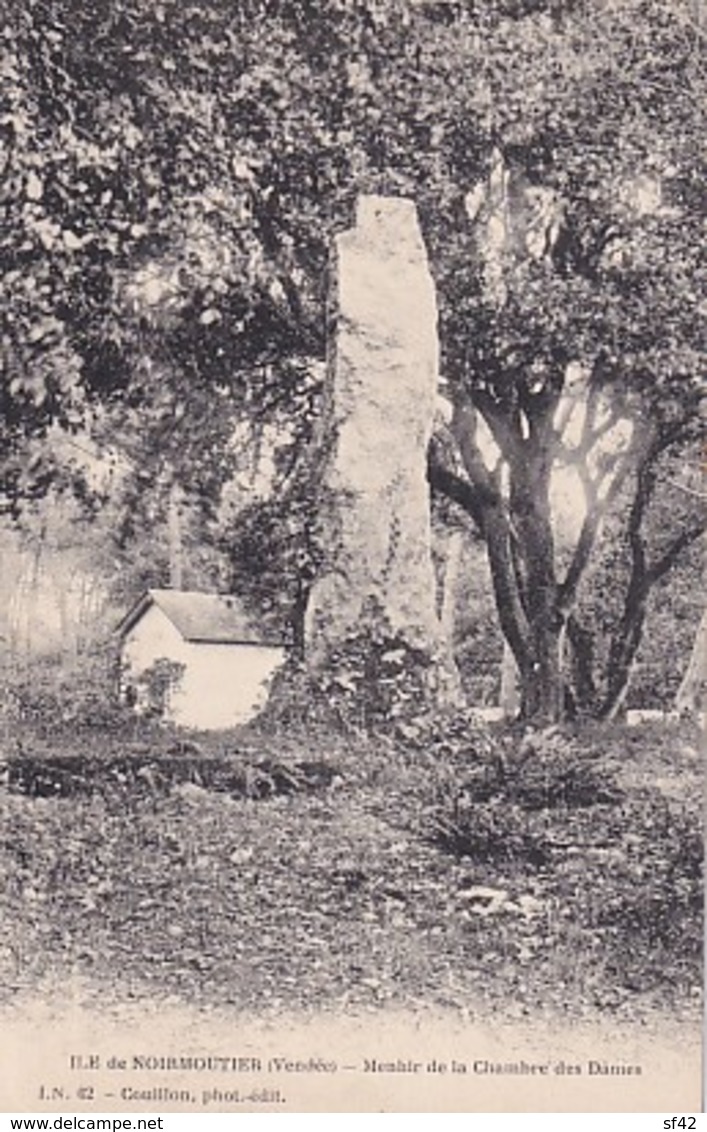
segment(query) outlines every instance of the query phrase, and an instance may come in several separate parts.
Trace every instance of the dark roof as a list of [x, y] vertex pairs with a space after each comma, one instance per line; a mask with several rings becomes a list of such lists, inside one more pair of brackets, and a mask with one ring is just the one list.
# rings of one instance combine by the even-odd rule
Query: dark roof
[[284, 640], [271, 630], [260, 627], [247, 615], [240, 600], [233, 596], [190, 591], [162, 589], [149, 589], [125, 616], [117, 628], [118, 635], [125, 636], [152, 605], [156, 605], [168, 618], [186, 641], [210, 643], [241, 643], [276, 646], [281, 646]]

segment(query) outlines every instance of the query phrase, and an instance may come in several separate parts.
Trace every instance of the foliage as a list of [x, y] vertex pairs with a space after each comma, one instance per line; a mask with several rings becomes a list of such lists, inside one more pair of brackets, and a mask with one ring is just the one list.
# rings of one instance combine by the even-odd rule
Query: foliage
[[458, 804], [454, 807], [454, 816], [450, 819], [440, 815], [435, 822], [435, 841], [448, 851], [460, 857], [470, 857], [474, 862], [539, 868], [547, 866], [550, 858], [546, 821], [530, 816], [524, 809], [513, 803], [506, 803], [502, 809], [493, 803], [480, 802], [469, 809]]
[[260, 618], [288, 635], [295, 658], [301, 659], [303, 654], [303, 629], [304, 613], [311, 584], [321, 563], [321, 550], [317, 538], [318, 517], [315, 502], [316, 493], [314, 468], [308, 467], [288, 477], [286, 488], [267, 499], [261, 499], [236, 509], [220, 526], [216, 542], [229, 563], [228, 589], [239, 594]]
[[432, 837], [449, 853], [479, 864], [501, 868], [507, 877], [536, 872], [544, 877], [543, 889], [564, 903], [572, 892], [583, 892], [582, 899], [572, 903], [573, 931], [593, 933], [595, 944], [606, 947], [606, 970], [619, 984], [634, 990], [656, 986], [664, 976], [664, 964], [682, 981], [701, 959], [701, 938], [703, 845], [698, 803], [692, 798], [677, 803], [650, 786], [628, 793], [616, 779], [616, 769], [597, 762], [597, 754], [564, 742], [560, 757], [545, 746], [538, 761], [524, 756], [512, 776], [504, 774], [498, 763], [484, 774], [460, 778], [431, 818]]
[[535, 734], [499, 736], [484, 758], [477, 765], [458, 772], [445, 786], [432, 817], [435, 838], [451, 852], [483, 861], [527, 862], [536, 867], [547, 866], [555, 851], [568, 848], [562, 840], [556, 841], [557, 832], [547, 811], [570, 812], [580, 808], [617, 804], [625, 794], [616, 781], [615, 771], [603, 761], [598, 766], [596, 756], [566, 732], [555, 729]]
[[[310, 333], [275, 297], [276, 270], [267, 251], [268, 216], [250, 220], [258, 142], [246, 136], [239, 141], [227, 123], [246, 94], [249, 51], [254, 40], [266, 49], [264, 33], [236, 18], [242, 39], [238, 50], [226, 12], [218, 9], [187, 19], [128, 2], [99, 15], [67, 0], [48, 11], [37, 5], [10, 5], [11, 45], [4, 56], [13, 106], [5, 121], [7, 171], [5, 205], [10, 210], [4, 300], [10, 313], [7, 338], [7, 455], [20, 454], [24, 437], [43, 437], [52, 421], [74, 428], [90, 419], [138, 464], [138, 480], [153, 481], [164, 466], [206, 493], [233, 467], [230, 445], [234, 419], [253, 396], [269, 407], [277, 390], [270, 367], [294, 389], [302, 379], [297, 343]], [[253, 75], [253, 93], [268, 84], [270, 58], [281, 59], [285, 46], [277, 35]], [[10, 495], [26, 492], [21, 466], [8, 459], [6, 485]], [[220, 97], [217, 101], [202, 88], [205, 65]], [[262, 112], [276, 113], [263, 88]]]
[[[693, 111], [699, 88], [699, 32], [688, 0], [616, 0], [600, 5], [414, 5], [406, 3], [243, 4], [145, 4], [124, 0], [95, 12], [72, 0], [47, 5], [11, 0], [4, 63], [10, 109], [3, 119], [4, 205], [3, 287], [2, 488], [9, 505], [41, 492], [67, 467], [47, 442], [55, 429], [91, 431], [100, 444], [117, 446], [129, 463], [126, 507], [167, 478], [193, 489], [208, 511], [238, 463], [234, 425], [247, 422], [256, 448], [269, 426], [283, 451], [276, 492], [312, 438], [324, 359], [327, 246], [332, 232], [348, 222], [354, 195], [368, 191], [410, 195], [418, 203], [438, 285], [443, 364], [455, 412], [443, 459], [435, 447], [429, 477], [478, 522], [488, 545], [501, 625], [522, 669], [526, 714], [552, 718], [563, 710], [558, 636], [572, 611], [608, 502], [624, 483], [633, 485], [632, 550], [641, 575], [640, 544], [657, 460], [697, 430], [697, 360], [702, 350], [700, 188], [703, 182]], [[558, 568], [548, 488], [551, 473], [568, 462], [578, 470], [587, 504], [586, 523], [566, 573]], [[626, 602], [626, 631], [619, 634], [607, 712], [622, 696], [640, 635], [646, 571]], [[687, 518], [661, 556], [678, 556], [705, 523], [698, 513]], [[481, 462], [477, 424], [483, 419], [501, 455], [494, 473]], [[600, 444], [617, 421], [631, 429], [629, 446], [612, 456]], [[508, 217], [502, 246], [489, 245], [497, 204]], [[574, 404], [580, 440], [556, 424]]]
[[186, 669], [186, 665], [168, 658], [160, 657], [136, 677], [134, 682], [137, 693], [136, 706], [147, 714], [161, 719], [165, 717], [168, 711], [172, 695], [177, 691]]
[[112, 805], [127, 806], [137, 797], [166, 795], [175, 789], [210, 790], [236, 798], [262, 799], [302, 792], [316, 792], [328, 787], [336, 777], [336, 769], [329, 764], [312, 762], [288, 763], [248, 758], [205, 756], [198, 745], [191, 744], [192, 752], [174, 750], [180, 745], [172, 741], [164, 751], [155, 750], [160, 741], [154, 738], [148, 750], [144, 750], [146, 733], [140, 742], [133, 742], [133, 750], [123, 748], [120, 754], [100, 753], [22, 755], [8, 760], [5, 769], [9, 791], [33, 797], [66, 797], [101, 795]]
[[24, 732], [49, 738], [63, 732], [81, 732], [86, 730], [130, 732], [134, 714], [119, 703], [117, 693], [117, 655], [113, 642], [94, 645], [76, 657], [72, 666], [68, 667], [63, 656], [36, 657], [24, 664], [14, 660], [6, 663], [2, 671], [3, 696], [0, 720], [8, 742], [20, 741]]
[[573, 685], [580, 714], [599, 713], [612, 705], [612, 683], [622, 658], [631, 665], [631, 683], [617, 707], [659, 707], [670, 710], [694, 640], [695, 628], [702, 608], [699, 596], [702, 551], [698, 542], [684, 548], [680, 556], [670, 556], [670, 546], [693, 523], [695, 502], [700, 499], [696, 451], [687, 451], [681, 460], [662, 461], [662, 480], [654, 485], [651, 506], [639, 528], [627, 514], [632, 505], [625, 493], [617, 502], [616, 512], [608, 516], [604, 531], [595, 544], [590, 571], [590, 583], [581, 594], [569, 627], [575, 671]]
[[[536, 1016], [643, 1020], [691, 1017], [700, 980], [700, 762], [693, 731], [597, 729], [586, 749], [579, 743], [570, 758], [596, 764], [596, 775], [610, 782], [619, 770], [601, 766], [602, 752], [623, 754], [619, 779], [626, 796], [613, 803], [529, 810], [520, 802], [477, 803], [485, 814], [485, 853], [504, 819], [518, 851], [511, 859], [497, 836], [487, 860], [456, 857], [430, 845], [431, 817], [473, 769], [493, 762], [492, 748], [437, 755], [367, 737], [353, 742], [310, 725], [306, 732], [247, 730], [218, 741], [230, 747], [229, 759], [217, 754], [217, 739], [199, 736], [200, 758], [208, 768], [306, 764], [336, 771], [332, 786], [254, 799], [185, 782], [165, 791], [158, 780], [135, 776], [115, 804], [103, 792], [48, 798], [1, 793], [0, 889], [7, 946], [1, 952], [4, 996], [79, 977], [85, 995], [103, 1003], [175, 1001], [282, 1015], [283, 1010], [354, 1012], [394, 1006]], [[198, 751], [167, 752], [177, 737], [161, 732], [134, 762], [166, 770], [199, 765]], [[478, 888], [494, 894], [491, 907], [477, 903]], [[129, 757], [129, 745], [118, 743], [113, 762]], [[526, 850], [544, 845], [542, 867]], [[663, 776], [664, 796], [646, 784]]]
[[329, 652], [327, 667], [315, 673], [295, 657], [275, 675], [265, 712], [266, 721], [275, 726], [292, 725], [304, 720], [345, 733], [368, 732], [379, 735], [399, 734], [407, 728], [422, 735], [432, 728], [440, 735], [449, 720], [440, 704], [445, 696], [438, 684], [443, 677], [430, 652], [414, 646], [390, 626], [385, 616], [373, 601], [363, 611], [358, 625]]

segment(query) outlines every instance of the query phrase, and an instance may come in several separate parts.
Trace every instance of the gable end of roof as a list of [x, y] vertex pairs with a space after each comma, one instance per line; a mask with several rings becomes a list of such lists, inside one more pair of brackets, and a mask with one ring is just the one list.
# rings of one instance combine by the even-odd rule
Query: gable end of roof
[[213, 644], [246, 644], [280, 648], [284, 643], [283, 637], [269, 630], [264, 630], [249, 618], [240, 601], [231, 595], [161, 589], [150, 589], [141, 597], [118, 625], [115, 633], [123, 639], [153, 605], [159, 608], [185, 640], [192, 643]]

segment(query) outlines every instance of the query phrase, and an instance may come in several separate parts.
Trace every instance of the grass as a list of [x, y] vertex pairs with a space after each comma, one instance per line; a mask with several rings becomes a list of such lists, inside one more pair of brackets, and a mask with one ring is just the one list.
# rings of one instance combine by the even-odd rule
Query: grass
[[[318, 789], [257, 798], [213, 790], [183, 779], [156, 786], [38, 799], [6, 791], [0, 794], [2, 907], [0, 986], [6, 998], [75, 980], [102, 1002], [136, 999], [232, 1006], [241, 1011], [345, 1011], [452, 1006], [474, 1017], [488, 1014], [639, 1018], [660, 1012], [696, 1017], [701, 986], [701, 879], [700, 778], [697, 736], [689, 728], [650, 726], [629, 733], [617, 728], [554, 736], [549, 750], [522, 751], [523, 740], [509, 736], [442, 749], [321, 734], [264, 735], [253, 730], [215, 737], [199, 736], [193, 759], [231, 759], [237, 764], [315, 762], [336, 770]], [[506, 783], [487, 795], [500, 750], [505, 767], [553, 765], [553, 758], [580, 760], [580, 771], [612, 786], [604, 802], [569, 806], [560, 793], [548, 807]], [[56, 758], [101, 749], [101, 739], [84, 735], [57, 742]], [[157, 734], [139, 747], [139, 757], [166, 755], [175, 736]], [[499, 852], [483, 851], [484, 823], [495, 832]], [[440, 834], [451, 829], [477, 837], [466, 844]], [[486, 801], [473, 799], [483, 779]], [[544, 854], [526, 852], [542, 843]]]

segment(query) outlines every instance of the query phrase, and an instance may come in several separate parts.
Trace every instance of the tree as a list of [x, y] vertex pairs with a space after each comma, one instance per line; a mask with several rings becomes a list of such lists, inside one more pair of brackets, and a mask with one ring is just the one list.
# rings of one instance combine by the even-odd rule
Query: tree
[[621, 494], [593, 549], [591, 586], [585, 587], [568, 624], [575, 670], [573, 683], [578, 711], [611, 719], [623, 710], [629, 690], [628, 677], [638, 661], [641, 669], [635, 694], [640, 697], [639, 706], [669, 706], [689, 647], [696, 610], [700, 608], [700, 559], [697, 537], [703, 518], [704, 503], [699, 482], [699, 451], [695, 445], [667, 456], [639, 474], [646, 479], [636, 492], [632, 483]]
[[[501, 624], [520, 669], [525, 716], [544, 722], [563, 715], [567, 677], [562, 658], [566, 640], [577, 655], [588, 646], [574, 609], [603, 523], [622, 493], [630, 492], [630, 505], [623, 510], [633, 563], [618, 623], [613, 627], [605, 698], [594, 709], [611, 716], [622, 701], [640, 638], [650, 589], [705, 529], [704, 511], [687, 516], [650, 565], [645, 554], [645, 525], [662, 467], [699, 435], [698, 360], [702, 343], [697, 282], [700, 269], [698, 219], [690, 189], [698, 175], [684, 117], [694, 92], [689, 73], [696, 40], [687, 9], [671, 26], [661, 5], [612, 5], [571, 21], [573, 33], [585, 56], [583, 83], [553, 86], [554, 106], [531, 104], [528, 117], [504, 123], [514, 141], [493, 152], [487, 179], [466, 198], [476, 226], [447, 261], [441, 284], [447, 291], [446, 361], [453, 407], [449, 429], [454, 451], [440, 442], [430, 461], [430, 482], [472, 514], [486, 541]], [[552, 475], [562, 466], [575, 468], [584, 495], [585, 517], [573, 554], [562, 573], [551, 503]], [[496, 445], [495, 463], [488, 465], [479, 442], [482, 421]], [[539, 56], [547, 66], [553, 33], [536, 20], [535, 31], [547, 41]], [[666, 60], [683, 61], [667, 82]], [[639, 12], [647, 20], [636, 37], [632, 21]], [[492, 100], [501, 116], [510, 106], [500, 97]]]
[[[184, 463], [193, 482], [197, 463], [205, 471], [204, 496], [230, 475], [226, 450], [233, 420], [244, 415], [264, 417], [289, 397], [290, 414], [303, 386], [301, 355], [323, 349], [305, 313], [305, 284], [295, 293], [279, 261], [286, 253], [269, 238], [268, 184], [255, 185], [260, 133], [276, 113], [280, 95], [269, 87], [286, 47], [226, 5], [190, 8], [187, 18], [178, 8], [125, 2], [97, 11], [68, 0], [52, 5], [11, 3], [4, 61], [11, 110], [4, 119], [3, 252], [3, 432], [2, 489], [7, 505], [42, 491], [58, 470], [31, 441], [45, 439], [55, 425], [72, 431], [91, 428], [140, 438], [138, 462]], [[225, 117], [243, 109], [248, 129], [230, 128]], [[220, 100], [207, 90], [213, 70]]]
[[[501, 625], [522, 672], [524, 714], [549, 721], [563, 712], [563, 641], [579, 650], [576, 604], [602, 523], [622, 491], [633, 492], [636, 547], [663, 459], [696, 430], [696, 358], [699, 352], [698, 149], [691, 124], [697, 93], [699, 32], [688, 0], [608, 0], [585, 11], [569, 4], [493, 2], [479, 11], [461, 0], [420, 5], [394, 0], [175, 5], [121, 0], [97, 12], [71, 0], [48, 6], [13, 0], [7, 68], [12, 106], [6, 120], [6, 307], [3, 486], [10, 502], [39, 490], [58, 470], [28, 461], [28, 445], [52, 430], [94, 428], [124, 438], [136, 467], [196, 481], [200, 496], [213, 501], [230, 473], [230, 436], [238, 419], [282, 431], [281, 491], [310, 440], [325, 341], [328, 240], [361, 190], [412, 195], [418, 202], [439, 286], [444, 367], [453, 405], [451, 428], [430, 454], [430, 482], [474, 517], [486, 541]], [[552, 512], [552, 474], [568, 462], [580, 472], [588, 513], [572, 561], [562, 570]], [[482, 421], [500, 454], [490, 471], [482, 459]], [[700, 519], [675, 534], [675, 557], [699, 534]], [[626, 622], [627, 649], [611, 663], [627, 675], [635, 630]], [[606, 442], [621, 426], [625, 444], [612, 450]], [[494, 236], [499, 208], [509, 222]]]

